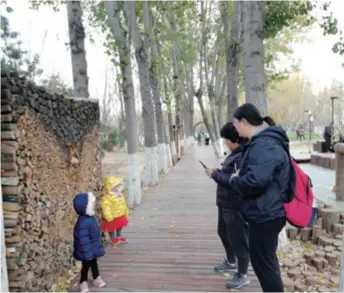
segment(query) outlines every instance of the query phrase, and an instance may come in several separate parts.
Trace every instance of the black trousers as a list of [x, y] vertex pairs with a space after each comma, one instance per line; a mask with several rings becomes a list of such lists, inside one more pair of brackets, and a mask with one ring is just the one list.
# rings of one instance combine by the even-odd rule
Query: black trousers
[[81, 274], [80, 283], [81, 283], [88, 280], [88, 272], [90, 268], [91, 268], [93, 279], [96, 279], [99, 275], [99, 270], [98, 268], [97, 259], [93, 259], [91, 260], [87, 260], [82, 262]]
[[249, 259], [248, 236], [248, 226], [243, 219], [240, 213], [229, 209], [219, 208], [218, 227], [218, 234], [221, 240], [226, 252], [227, 261], [230, 263], [235, 263], [237, 258], [238, 266], [238, 272], [241, 276], [247, 274]]
[[280, 268], [277, 256], [278, 237], [286, 222], [286, 218], [279, 218], [263, 223], [258, 224], [252, 223], [249, 224], [249, 248], [251, 264], [257, 276], [263, 291], [264, 292], [284, 292], [283, 282], [281, 277]]

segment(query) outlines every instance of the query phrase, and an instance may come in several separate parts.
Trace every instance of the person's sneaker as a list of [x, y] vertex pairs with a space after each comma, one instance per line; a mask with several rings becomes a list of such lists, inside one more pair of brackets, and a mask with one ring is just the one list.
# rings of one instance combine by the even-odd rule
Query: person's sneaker
[[214, 267], [214, 269], [215, 271], [220, 273], [231, 272], [237, 272], [237, 265], [235, 263], [233, 264], [228, 263], [226, 259], [225, 259], [223, 263]]
[[87, 284], [86, 280], [84, 283], [83, 281], [80, 285], [80, 291], [83, 292], [89, 292], [88, 282]]
[[119, 238], [120, 243], [128, 243], [128, 241], [126, 237], [123, 236]]
[[96, 287], [101, 288], [105, 286], [106, 284], [103, 279], [99, 276], [93, 281], [93, 283]]
[[226, 287], [229, 289], [239, 289], [249, 284], [250, 282], [250, 281], [247, 276], [247, 275], [242, 276], [244, 275], [235, 274], [232, 279], [228, 280]]
[[120, 243], [120, 239], [116, 237], [112, 239], [113, 244], [116, 246]]

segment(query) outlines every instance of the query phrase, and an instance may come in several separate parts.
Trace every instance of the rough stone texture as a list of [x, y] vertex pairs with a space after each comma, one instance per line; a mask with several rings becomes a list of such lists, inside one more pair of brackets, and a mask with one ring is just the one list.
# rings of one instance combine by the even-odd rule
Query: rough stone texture
[[311, 156], [311, 164], [319, 166], [325, 168], [333, 170], [335, 170], [335, 158], [334, 154], [330, 153], [322, 153], [318, 152], [320, 153], [313, 153]]
[[338, 143], [335, 145], [336, 171], [336, 196], [337, 200], [339, 200], [343, 201], [344, 199], [344, 143]]
[[1, 171], [2, 183], [6, 251], [10, 291], [47, 291], [69, 270], [74, 263], [72, 256], [72, 246], [73, 228], [76, 218], [72, 203], [73, 196], [80, 192], [93, 191], [97, 195], [101, 188], [101, 165], [98, 145], [99, 125], [99, 112], [98, 103], [89, 100], [67, 99], [59, 95], [52, 95], [15, 74], [2, 71], [1, 91], [2, 117], [2, 130], [1, 145]]

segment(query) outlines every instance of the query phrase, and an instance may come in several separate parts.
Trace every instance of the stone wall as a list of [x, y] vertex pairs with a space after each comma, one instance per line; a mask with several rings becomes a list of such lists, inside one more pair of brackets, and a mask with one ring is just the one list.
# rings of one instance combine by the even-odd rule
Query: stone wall
[[326, 168], [328, 169], [335, 170], [335, 157], [333, 153], [318, 153], [314, 152], [311, 156], [311, 164], [316, 165], [320, 167]]
[[99, 149], [99, 107], [97, 101], [86, 99], [68, 99], [61, 95], [53, 94], [14, 73], [1, 71], [1, 171], [6, 251], [10, 291], [49, 291], [59, 277], [67, 272], [73, 264], [72, 252], [73, 228], [76, 218], [72, 202], [76, 193], [91, 191], [100, 194], [101, 184], [101, 165]]
[[337, 200], [344, 201], [344, 143], [338, 143], [335, 145], [336, 173], [336, 196]]

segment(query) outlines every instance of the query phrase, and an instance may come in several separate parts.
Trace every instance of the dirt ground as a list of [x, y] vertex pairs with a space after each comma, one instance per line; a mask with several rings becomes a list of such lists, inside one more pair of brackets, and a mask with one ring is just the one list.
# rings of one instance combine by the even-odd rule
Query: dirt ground
[[[104, 178], [109, 175], [122, 177], [126, 179], [127, 178], [128, 168], [128, 155], [125, 150], [115, 150], [112, 152], [105, 152], [105, 155], [102, 160], [102, 174], [103, 178]], [[141, 172], [143, 170], [144, 160], [144, 152], [139, 152], [141, 168]]]

